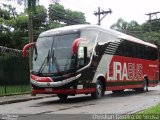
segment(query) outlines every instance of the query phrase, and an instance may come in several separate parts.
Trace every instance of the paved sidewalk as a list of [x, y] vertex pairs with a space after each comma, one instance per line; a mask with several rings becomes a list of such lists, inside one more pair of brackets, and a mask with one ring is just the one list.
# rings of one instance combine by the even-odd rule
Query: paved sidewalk
[[51, 97], [54, 97], [56, 95], [46, 95], [42, 94], [34, 96], [31, 96], [31, 94], [21, 94], [23, 95], [18, 95], [6, 96], [0, 97], [0, 105], [7, 104], [15, 103], [19, 102], [23, 102], [26, 101], [39, 99]]

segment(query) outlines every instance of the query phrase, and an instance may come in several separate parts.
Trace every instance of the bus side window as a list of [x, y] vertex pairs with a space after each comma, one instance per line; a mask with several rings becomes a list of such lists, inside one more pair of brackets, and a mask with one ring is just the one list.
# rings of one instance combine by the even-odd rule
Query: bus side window
[[125, 55], [124, 56], [128, 57], [132, 57], [133, 50], [132, 46], [132, 42], [126, 41], [125, 40], [124, 49]]
[[124, 42], [121, 42], [117, 50], [116, 54], [122, 56], [124, 56]]

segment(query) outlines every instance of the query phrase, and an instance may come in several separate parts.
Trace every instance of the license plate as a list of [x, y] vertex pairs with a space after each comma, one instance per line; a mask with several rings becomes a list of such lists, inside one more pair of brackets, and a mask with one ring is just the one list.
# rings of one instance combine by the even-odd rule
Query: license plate
[[45, 88], [45, 91], [50, 92], [52, 91], [52, 88]]

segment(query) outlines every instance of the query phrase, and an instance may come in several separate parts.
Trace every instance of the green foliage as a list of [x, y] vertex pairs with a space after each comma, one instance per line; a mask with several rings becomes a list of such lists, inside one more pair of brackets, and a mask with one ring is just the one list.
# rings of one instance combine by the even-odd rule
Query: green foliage
[[116, 23], [111, 26], [111, 28], [121, 32], [126, 33], [128, 28], [128, 23], [124, 20], [121, 18], [119, 18]]
[[46, 10], [44, 6], [40, 6], [40, 5], [36, 7], [35, 11], [32, 15], [33, 21], [33, 28], [38, 30], [39, 29], [40, 29], [45, 26], [45, 24], [47, 17], [47, 8]]
[[0, 86], [0, 96], [3, 95], [13, 94], [18, 93], [26, 92], [30, 91], [29, 82], [30, 84], [29, 77], [29, 63], [28, 59], [22, 57], [20, 53], [17, 51], [9, 51], [6, 53], [0, 53]]
[[65, 20], [63, 19], [65, 16], [65, 10], [63, 6], [57, 3], [55, 4], [50, 4], [48, 10], [49, 8], [49, 20], [52, 21], [57, 21], [62, 22]]
[[10, 19], [10, 15], [9, 11], [8, 11], [4, 9], [0, 8], [0, 18], [2, 18], [6, 20]]
[[152, 43], [156, 45], [160, 48], [160, 22], [159, 20], [149, 21], [146, 22], [141, 25], [140, 25], [135, 21], [127, 22], [121, 18], [119, 19], [118, 19], [116, 23], [111, 26], [111, 28], [116, 30], [130, 35], [138, 38], [148, 42]]
[[8, 9], [7, 10], [8, 13], [9, 11], [9, 14], [10, 18], [14, 18], [15, 19], [17, 14], [16, 10], [17, 9], [11, 6], [12, 5], [3, 4], [4, 8]]
[[19, 30], [18, 29], [23, 31], [23, 32], [27, 31], [28, 27], [28, 16], [26, 14], [22, 14], [18, 16], [17, 17], [16, 19], [13, 23], [13, 28], [14, 26], [15, 30]]
[[160, 118], [160, 104], [158, 104], [154, 106], [144, 110], [145, 111], [142, 111], [132, 115], [127, 115], [126, 117], [122, 117], [125, 118], [122, 120], [159, 120]]
[[35, 10], [36, 6], [36, 4], [40, 1], [38, 0], [26, 0], [28, 4], [25, 6], [28, 8], [28, 12], [31, 13]]
[[59, 22], [49, 21], [47, 27], [47, 29], [51, 29], [61, 27], [62, 26]]
[[0, 86], [1, 90], [0, 88], [0, 96], [13, 95], [15, 95], [24, 93], [27, 94], [25, 93], [30, 93], [31, 89], [31, 87], [28, 83], [28, 85], [6, 85], [6, 87], [4, 86]]
[[62, 22], [67, 25], [72, 25], [85, 23], [86, 22], [84, 13], [76, 11], [73, 11], [69, 9], [66, 9], [61, 5], [57, 3], [55, 4], [51, 4], [49, 7], [49, 20], [52, 21], [61, 23]]
[[160, 31], [155, 31], [157, 32], [150, 31], [152, 32], [145, 32], [143, 35], [144, 40], [148, 42], [152, 43], [156, 45], [160, 48]]
[[154, 106], [149, 108], [150, 109], [143, 110], [145, 111], [138, 113], [141, 114], [160, 114], [160, 104], [158, 104]]
[[68, 10], [70, 9], [65, 9], [64, 6], [61, 5], [57, 3], [49, 5], [48, 11], [48, 15], [47, 13], [47, 9], [43, 6], [37, 5], [37, 2], [40, 0], [28, 0], [26, 7], [26, 10], [22, 13], [18, 15], [15, 8], [14, 8], [10, 5], [5, 5], [1, 8], [0, 9], [0, 45], [3, 46], [19, 49], [22, 49], [25, 44], [28, 43], [28, 16], [30, 15], [33, 21], [33, 38], [35, 42], [37, 38], [40, 33], [49, 29], [53, 29], [59, 27], [61, 27], [67, 25], [71, 25], [76, 24], [85, 23], [85, 17], [84, 13], [76, 11]]
[[84, 13], [80, 12], [74, 11], [67, 9], [66, 12], [66, 18], [67, 18], [65, 22], [68, 26], [69, 25], [80, 24], [85, 23], [85, 18]]
[[[0, 85], [3, 85], [5, 81], [5, 84], [10, 85], [18, 85], [18, 83], [21, 84], [28, 84], [29, 82], [29, 71], [28, 64], [29, 66], [28, 59], [25, 59], [21, 56], [17, 55], [13, 55], [12, 56], [13, 52], [7, 52], [7, 54], [5, 53], [1, 53], [0, 56], [0, 72], [3, 74], [0, 74]], [[9, 72], [9, 76], [8, 74]]]
[[150, 22], [146, 22], [142, 24], [141, 27], [143, 32], [150, 32], [151, 30], [151, 23]]

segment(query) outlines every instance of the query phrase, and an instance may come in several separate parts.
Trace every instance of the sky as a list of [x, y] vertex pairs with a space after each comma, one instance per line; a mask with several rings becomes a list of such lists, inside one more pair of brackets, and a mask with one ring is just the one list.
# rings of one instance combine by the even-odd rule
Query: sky
[[[97, 24], [98, 19], [93, 13], [98, 10], [98, 7], [105, 11], [109, 10], [109, 7], [112, 11], [112, 14], [109, 14], [102, 20], [101, 25], [105, 27], [109, 27], [113, 24], [119, 19], [117, 18], [121, 18], [129, 22], [132, 20], [134, 20], [138, 22], [140, 24], [144, 23], [149, 17], [144, 14], [146, 14], [151, 12], [155, 12], [160, 11], [160, 0], [58, 0], [60, 4], [64, 6], [66, 10], [67, 9], [70, 9], [75, 11], [79, 11], [85, 13], [86, 19], [86, 21], [92, 24]], [[48, 1], [55, 1], [53, 0], [40, 0], [40, 5], [44, 5], [47, 9], [50, 2]], [[20, 11], [24, 8], [21, 7], [18, 7]], [[0, 4], [1, 2], [6, 0], [0, 0]], [[156, 17], [160, 18], [160, 14]], [[11, 2], [9, 2], [13, 4], [15, 3]], [[15, 0], [10, 0], [13, 1], [17, 1]], [[154, 16], [153, 17], [154, 19]]]
[[17, 0], [0, 0], [0, 7], [4, 5], [2, 4], [10, 4], [17, 9], [18, 13], [25, 11], [24, 10], [24, 6], [22, 4], [21, 6], [17, 4]]
[[[98, 11], [98, 7], [102, 8], [100, 9], [106, 11], [110, 9], [114, 12], [111, 14], [109, 14], [102, 20], [101, 25], [106, 27], [110, 27], [113, 24], [119, 19], [117, 18], [122, 18], [128, 22], [132, 21], [130, 20], [134, 20], [136, 21], [140, 24], [144, 23], [145, 21], [149, 19], [149, 17], [144, 14], [146, 14], [151, 12], [155, 12], [160, 11], [160, 0], [60, 0], [59, 3], [61, 4], [66, 8], [77, 11], [81, 11], [81, 12], [85, 13], [86, 19], [86, 21], [91, 23], [92, 24], [97, 24], [98, 19], [94, 14], [93, 16], [94, 11]], [[46, 6], [47, 6], [47, 1], [45, 0], [40, 0], [40, 3]], [[160, 13], [157, 17], [159, 18], [160, 17]], [[154, 16], [153, 17], [154, 19]]]

